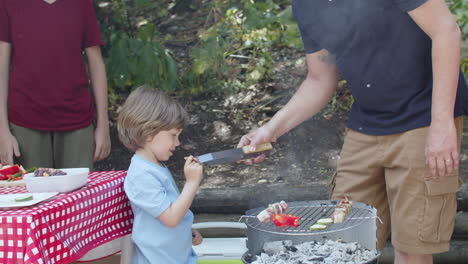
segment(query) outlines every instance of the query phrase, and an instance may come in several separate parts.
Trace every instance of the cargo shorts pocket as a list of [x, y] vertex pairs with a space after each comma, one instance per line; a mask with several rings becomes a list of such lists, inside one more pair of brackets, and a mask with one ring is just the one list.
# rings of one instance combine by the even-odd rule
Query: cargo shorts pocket
[[426, 179], [424, 180], [426, 190], [423, 196], [423, 204], [419, 216], [419, 225], [418, 235], [420, 240], [424, 242], [437, 243], [449, 241], [453, 232], [457, 205], [456, 198], [456, 193], [463, 184], [457, 175], [444, 178], [438, 179]]

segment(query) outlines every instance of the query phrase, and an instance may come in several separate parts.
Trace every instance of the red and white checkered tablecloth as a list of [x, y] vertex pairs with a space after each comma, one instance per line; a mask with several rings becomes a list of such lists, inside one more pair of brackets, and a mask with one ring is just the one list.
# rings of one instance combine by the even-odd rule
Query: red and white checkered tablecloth
[[[95, 247], [117, 238], [131, 233], [133, 214], [128, 200], [123, 190], [125, 171], [110, 171], [108, 172], [94, 172], [90, 173], [87, 185], [73, 192], [59, 194], [47, 200], [33, 206], [24, 208], [0, 211], [0, 263], [4, 264], [69, 263], [78, 259]], [[0, 187], [0, 194], [27, 193], [26, 187]]]

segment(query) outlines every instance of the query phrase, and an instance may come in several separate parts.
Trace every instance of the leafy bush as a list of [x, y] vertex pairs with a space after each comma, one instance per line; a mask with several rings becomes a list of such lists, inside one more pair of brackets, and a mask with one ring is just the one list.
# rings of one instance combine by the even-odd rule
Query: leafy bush
[[[218, 6], [218, 2], [212, 3], [214, 12], [222, 13], [221, 18], [208, 28], [200, 33], [200, 43], [192, 53], [194, 76], [190, 76], [197, 85], [202, 86], [209, 82], [208, 87], [218, 89], [226, 87], [215, 80], [221, 80], [227, 83], [243, 83], [245, 87], [267, 78], [271, 78], [272, 64], [271, 49], [283, 46], [299, 47], [302, 45], [299, 33], [290, 8], [290, 1], [280, 1], [266, 0], [262, 1], [246, 0], [239, 1], [227, 1], [224, 6]], [[205, 90], [201, 86], [199, 90]]]
[[465, 40], [468, 36], [468, 0], [451, 0], [449, 1], [448, 2], [449, 6], [453, 14], [454, 14], [461, 29]]
[[96, 8], [101, 24], [101, 30], [105, 39], [106, 45], [103, 51], [107, 69], [109, 86], [111, 90], [118, 89], [123, 90], [129, 87], [134, 88], [141, 85], [146, 84], [166, 90], [173, 90], [177, 88], [179, 80], [177, 64], [172, 55], [171, 51], [164, 47], [160, 40], [158, 32], [153, 24], [147, 20], [138, 17], [139, 10], [154, 9], [157, 7], [158, 1], [141, 0], [134, 1], [136, 5], [132, 6], [130, 1], [120, 0], [111, 0], [107, 1], [95, 0]]
[[[272, 79], [273, 60], [272, 55], [275, 49], [285, 47], [302, 48], [302, 42], [290, 6], [290, 0], [225, 0], [221, 1], [193, 0], [94, 0], [106, 45], [103, 49], [111, 92], [146, 84], [167, 90], [172, 90], [183, 87], [188, 93], [219, 92], [241, 89], [263, 81]], [[198, 38], [193, 45], [186, 44], [189, 57], [182, 65], [179, 57], [176, 63], [173, 53], [166, 47], [165, 39], [169, 39], [173, 36], [160, 34], [157, 26], [175, 14], [189, 9], [196, 10], [192, 5], [198, 5], [207, 11], [206, 23], [198, 32]], [[468, 0], [449, 0], [449, 5], [463, 31], [464, 40], [468, 38]], [[462, 61], [463, 72], [468, 73], [468, 59]]]

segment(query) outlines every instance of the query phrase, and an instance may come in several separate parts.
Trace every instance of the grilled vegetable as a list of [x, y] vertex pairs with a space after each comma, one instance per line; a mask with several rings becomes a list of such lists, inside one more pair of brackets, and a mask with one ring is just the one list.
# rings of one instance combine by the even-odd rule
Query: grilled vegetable
[[325, 225], [319, 224], [315, 224], [309, 227], [311, 228], [308, 229], [313, 230], [322, 230], [328, 227]]
[[289, 214], [272, 214], [271, 217], [272, 220], [275, 225], [281, 228], [288, 226], [292, 227], [296, 227], [300, 225], [299, 220], [300, 217], [291, 215]]
[[282, 201], [280, 202], [271, 204], [265, 209], [258, 214], [257, 217], [258, 218], [260, 222], [269, 222], [270, 219], [272, 214], [280, 214], [284, 213], [287, 209], [288, 208], [288, 204], [284, 201]]
[[352, 201], [349, 201], [347, 197], [345, 199], [341, 200], [337, 206], [336, 207], [333, 214], [332, 213], [331, 219], [332, 219], [334, 223], [342, 223], [346, 218], [352, 211]]
[[316, 224], [325, 225], [333, 223], [333, 220], [330, 218], [322, 218], [324, 219], [320, 219], [316, 222], [318, 223]]

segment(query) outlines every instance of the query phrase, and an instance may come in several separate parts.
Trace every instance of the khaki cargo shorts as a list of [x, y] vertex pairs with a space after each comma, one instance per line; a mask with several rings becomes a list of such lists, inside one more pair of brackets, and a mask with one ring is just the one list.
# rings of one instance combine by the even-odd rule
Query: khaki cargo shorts
[[[462, 183], [458, 176], [458, 171], [454, 174], [439, 180], [429, 179], [430, 171], [425, 162], [425, 141], [429, 127], [424, 127], [398, 134], [382, 136], [370, 136], [351, 130], [347, 131], [336, 173], [332, 180], [332, 199], [340, 200], [346, 196], [351, 200], [357, 201], [372, 205], [378, 209], [378, 215], [384, 224], [378, 223], [377, 235], [379, 248], [383, 248], [391, 230], [392, 236], [392, 243], [395, 248], [406, 253], [421, 254], [430, 254], [444, 252], [449, 250], [449, 241], [453, 232], [457, 205], [456, 194]], [[463, 125], [463, 117], [457, 117], [455, 121], [458, 133], [458, 143], [460, 148]]]

